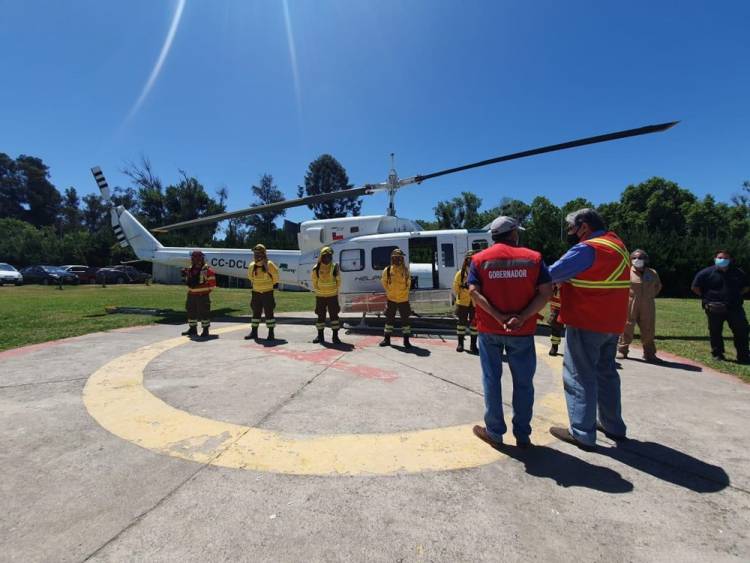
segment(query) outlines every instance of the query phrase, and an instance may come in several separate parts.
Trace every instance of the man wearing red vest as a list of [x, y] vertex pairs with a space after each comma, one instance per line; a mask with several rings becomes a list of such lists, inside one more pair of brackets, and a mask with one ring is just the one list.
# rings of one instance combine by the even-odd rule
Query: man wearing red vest
[[475, 305], [485, 404], [485, 427], [475, 425], [473, 434], [494, 447], [501, 446], [507, 429], [503, 413], [501, 379], [503, 350], [507, 354], [513, 385], [513, 432], [518, 447], [525, 448], [530, 446], [531, 422], [534, 396], [533, 378], [536, 367], [536, 356], [534, 340], [538, 313], [545, 305], [552, 293], [552, 286], [547, 268], [538, 252], [519, 246], [519, 230], [524, 230], [514, 218], [502, 216], [492, 221], [491, 230], [494, 245], [473, 256], [468, 279], [470, 294]]
[[626, 439], [626, 426], [621, 415], [620, 380], [615, 361], [618, 339], [626, 324], [630, 282], [630, 258], [627, 248], [616, 234], [606, 230], [604, 221], [596, 211], [586, 208], [570, 213], [567, 217], [569, 242], [575, 245], [549, 268], [553, 283], [562, 283], [559, 320], [566, 328], [563, 374], [564, 389], [570, 424], [569, 428], [554, 427], [549, 430], [554, 436], [587, 451], [594, 451], [597, 428], [609, 438], [617, 441]]

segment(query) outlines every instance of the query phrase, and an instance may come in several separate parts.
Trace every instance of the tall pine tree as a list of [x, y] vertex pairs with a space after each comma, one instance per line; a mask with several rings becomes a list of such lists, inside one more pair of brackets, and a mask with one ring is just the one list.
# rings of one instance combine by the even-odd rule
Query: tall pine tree
[[[298, 187], [298, 197], [318, 195], [352, 188], [344, 167], [332, 156], [328, 154], [323, 154], [311, 163], [305, 176], [305, 187]], [[354, 197], [331, 200], [307, 206], [313, 210], [316, 219], [334, 218], [359, 215], [361, 211], [362, 199]]]

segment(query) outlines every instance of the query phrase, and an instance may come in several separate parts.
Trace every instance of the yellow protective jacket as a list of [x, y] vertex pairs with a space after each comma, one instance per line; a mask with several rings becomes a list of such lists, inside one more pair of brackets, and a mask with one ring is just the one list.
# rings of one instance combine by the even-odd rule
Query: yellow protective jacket
[[408, 268], [405, 266], [397, 267], [389, 264], [383, 271], [381, 277], [381, 281], [386, 293], [387, 300], [397, 303], [409, 302], [409, 292], [411, 284], [411, 277]]
[[254, 292], [263, 293], [273, 291], [274, 287], [279, 281], [279, 272], [277, 267], [272, 261], [268, 260], [266, 269], [261, 266], [256, 266], [254, 261], [250, 263], [248, 270], [248, 278], [252, 284], [252, 288]]
[[339, 268], [337, 264], [333, 263], [327, 265], [320, 262], [312, 269], [311, 277], [312, 285], [317, 297], [330, 297], [337, 296], [341, 282], [341, 278]]
[[456, 298], [456, 304], [460, 306], [471, 306], [472, 304], [468, 287], [468, 277], [469, 273], [467, 267], [462, 280], [462, 270], [457, 271], [454, 278], [452, 288]]

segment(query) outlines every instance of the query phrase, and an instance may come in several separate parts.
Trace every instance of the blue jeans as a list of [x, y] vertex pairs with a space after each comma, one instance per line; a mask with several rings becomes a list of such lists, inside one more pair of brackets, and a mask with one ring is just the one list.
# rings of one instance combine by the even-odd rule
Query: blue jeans
[[600, 423], [607, 432], [622, 436], [626, 436], [626, 426], [621, 415], [621, 401], [620, 380], [615, 360], [619, 335], [589, 331], [567, 326], [563, 364], [563, 383], [570, 424], [570, 431], [575, 439], [587, 445], [594, 445], [596, 441], [597, 406]]
[[484, 399], [486, 408], [484, 420], [488, 435], [494, 440], [500, 442], [507, 429], [504, 419], [503, 411], [501, 378], [502, 372], [502, 352], [506, 352], [513, 382], [513, 432], [518, 440], [527, 440], [531, 433], [531, 422], [534, 398], [533, 378], [536, 368], [536, 354], [533, 336], [507, 336], [489, 333], [479, 333], [480, 360], [483, 374]]

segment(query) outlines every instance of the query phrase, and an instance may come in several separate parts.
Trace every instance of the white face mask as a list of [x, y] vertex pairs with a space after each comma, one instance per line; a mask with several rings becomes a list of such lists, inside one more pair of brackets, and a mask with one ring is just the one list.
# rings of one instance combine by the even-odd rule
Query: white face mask
[[631, 262], [635, 268], [640, 269], [644, 268], [645, 264], [645, 260], [643, 259], [635, 259]]

